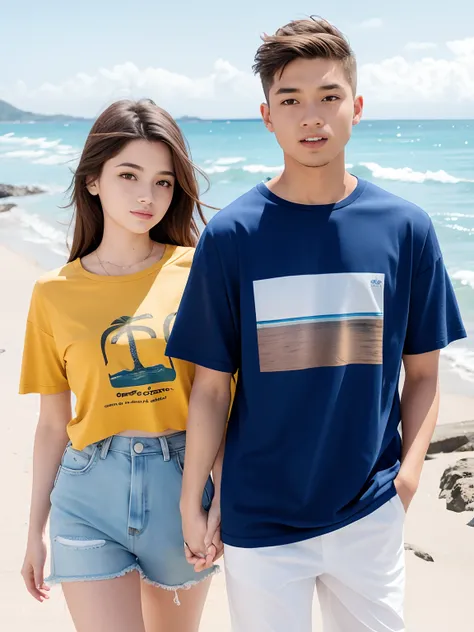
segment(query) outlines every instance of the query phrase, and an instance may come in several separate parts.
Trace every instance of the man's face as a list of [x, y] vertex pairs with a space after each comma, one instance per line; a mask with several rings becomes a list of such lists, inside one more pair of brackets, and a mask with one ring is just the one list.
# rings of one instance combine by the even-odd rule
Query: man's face
[[274, 133], [287, 158], [307, 167], [322, 167], [334, 161], [343, 151], [350, 138], [353, 126], [359, 122], [362, 114], [363, 102], [361, 97], [355, 97], [341, 62], [327, 59], [297, 59], [287, 65], [283, 73], [275, 76], [274, 82], [269, 92], [268, 103], [261, 106], [261, 112], [268, 130]]

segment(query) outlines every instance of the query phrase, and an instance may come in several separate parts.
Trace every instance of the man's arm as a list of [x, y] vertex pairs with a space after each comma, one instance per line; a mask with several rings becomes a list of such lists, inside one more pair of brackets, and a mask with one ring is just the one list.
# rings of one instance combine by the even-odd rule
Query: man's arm
[[426, 454], [431, 441], [438, 418], [439, 404], [439, 386], [438, 382], [439, 364], [439, 350], [427, 353], [404, 356], [405, 378], [401, 401], [402, 431], [402, 455], [400, 471], [395, 481], [395, 485], [406, 510], [417, 490]]
[[188, 561], [194, 564], [206, 557], [210, 545], [207, 516], [202, 507], [202, 497], [205, 484], [212, 470], [214, 475], [215, 493], [212, 511], [220, 515], [220, 477], [223, 448], [223, 442], [230, 404], [231, 394], [230, 386], [231, 374], [196, 366], [196, 372], [190, 399], [187, 430], [186, 454], [180, 507], [183, 525], [183, 531]]

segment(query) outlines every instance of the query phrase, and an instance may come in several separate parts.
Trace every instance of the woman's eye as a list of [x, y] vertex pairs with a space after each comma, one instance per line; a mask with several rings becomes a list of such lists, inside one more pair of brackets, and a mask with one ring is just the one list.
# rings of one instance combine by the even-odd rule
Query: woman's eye
[[130, 173], [123, 173], [125, 174], [120, 174], [120, 177], [124, 179], [131, 180], [131, 179], [135, 179], [135, 175]]
[[166, 188], [171, 187], [172, 185], [169, 181], [163, 180], [162, 180], [157, 183], [157, 184]]

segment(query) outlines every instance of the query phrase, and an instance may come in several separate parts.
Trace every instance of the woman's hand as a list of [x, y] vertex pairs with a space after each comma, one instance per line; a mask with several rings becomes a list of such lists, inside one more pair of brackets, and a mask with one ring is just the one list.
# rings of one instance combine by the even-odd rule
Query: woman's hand
[[204, 540], [204, 548], [207, 557], [195, 560], [194, 571], [199, 572], [211, 568], [214, 564], [223, 554], [223, 544], [221, 540], [221, 517], [220, 502], [215, 498], [212, 503], [207, 516], [207, 528]]
[[50, 599], [47, 593], [50, 589], [44, 582], [44, 569], [46, 560], [47, 550], [44, 536], [40, 534], [36, 536], [30, 536], [28, 539], [27, 548], [21, 573], [28, 591], [35, 599], [41, 603], [46, 599]]

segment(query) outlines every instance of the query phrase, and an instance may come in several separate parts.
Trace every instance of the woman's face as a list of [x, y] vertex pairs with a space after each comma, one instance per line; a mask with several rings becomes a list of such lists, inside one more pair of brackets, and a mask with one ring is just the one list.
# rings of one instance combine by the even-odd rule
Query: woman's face
[[86, 186], [92, 195], [99, 195], [104, 214], [104, 224], [110, 221], [136, 234], [142, 234], [148, 232], [162, 220], [168, 210], [172, 200], [176, 180], [171, 151], [165, 143], [157, 141], [152, 142], [140, 139], [129, 142], [118, 155], [104, 163], [100, 177]]

